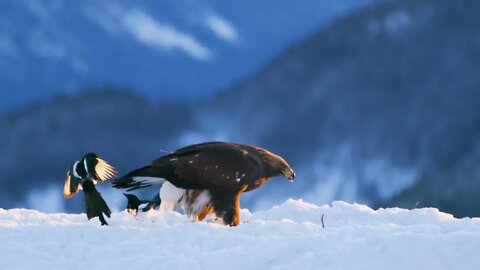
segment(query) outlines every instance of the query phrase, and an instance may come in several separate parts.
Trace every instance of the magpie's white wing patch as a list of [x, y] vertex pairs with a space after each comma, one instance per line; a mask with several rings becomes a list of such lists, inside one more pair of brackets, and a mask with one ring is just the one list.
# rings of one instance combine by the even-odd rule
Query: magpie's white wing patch
[[96, 160], [97, 160], [97, 164], [95, 166], [95, 173], [97, 177], [97, 180], [101, 181], [105, 181], [113, 178], [117, 176], [117, 172], [115, 168], [102, 159], [97, 157]]

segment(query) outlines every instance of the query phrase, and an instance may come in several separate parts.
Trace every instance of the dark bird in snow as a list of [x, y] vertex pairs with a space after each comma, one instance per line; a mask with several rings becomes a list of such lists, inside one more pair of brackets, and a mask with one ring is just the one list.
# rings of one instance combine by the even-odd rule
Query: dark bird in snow
[[116, 176], [116, 171], [113, 167], [93, 153], [87, 153], [82, 159], [75, 162], [67, 173], [67, 174], [64, 186], [64, 198], [72, 198], [79, 190], [83, 189], [86, 207], [87, 216], [89, 220], [95, 217], [99, 217], [101, 225], [108, 225], [103, 215], [103, 214], [110, 218], [111, 211], [105, 201], [95, 187], [97, 183], [106, 181]]
[[262, 148], [250, 145], [222, 142], [208, 142], [182, 148], [152, 161], [150, 165], [140, 168], [112, 181], [114, 187], [133, 190], [150, 186], [155, 183], [163, 183], [160, 193], [161, 204], [168, 203], [174, 208], [183, 208], [186, 214], [198, 220], [203, 220], [207, 215], [212, 213], [223, 220], [224, 224], [235, 227], [240, 221], [239, 211], [240, 207], [240, 197], [243, 192], [251, 191], [259, 187], [272, 177], [283, 176], [292, 182], [295, 177], [295, 173], [286, 161], [281, 157]]
[[138, 212], [138, 208], [143, 204], [147, 204], [146, 205], [141, 211], [146, 212], [150, 210], [155, 208], [161, 204], [161, 200], [160, 199], [159, 194], [155, 195], [151, 200], [140, 200], [136, 195], [132, 194], [123, 193], [123, 194], [127, 199], [127, 206], [126, 208], [128, 212], [132, 212], [136, 214]]

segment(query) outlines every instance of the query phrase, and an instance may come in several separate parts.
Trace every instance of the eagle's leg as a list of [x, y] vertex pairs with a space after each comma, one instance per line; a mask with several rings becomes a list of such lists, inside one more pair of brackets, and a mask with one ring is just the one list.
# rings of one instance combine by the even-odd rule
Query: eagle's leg
[[214, 203], [214, 210], [217, 217], [221, 217], [225, 225], [231, 226], [235, 226], [239, 225], [240, 221], [239, 206], [241, 191], [236, 194], [226, 194], [224, 193], [218, 196], [218, 197], [213, 199]]
[[203, 208], [201, 212], [197, 215], [196, 219], [198, 220], [196, 221], [203, 221], [207, 215], [208, 215], [213, 212], [213, 211], [212, 207], [206, 206], [208, 207]]
[[230, 227], [239, 225], [240, 221], [239, 208], [235, 206], [232, 207], [226, 210], [226, 211], [223, 215], [223, 220], [224, 224], [230, 226]]

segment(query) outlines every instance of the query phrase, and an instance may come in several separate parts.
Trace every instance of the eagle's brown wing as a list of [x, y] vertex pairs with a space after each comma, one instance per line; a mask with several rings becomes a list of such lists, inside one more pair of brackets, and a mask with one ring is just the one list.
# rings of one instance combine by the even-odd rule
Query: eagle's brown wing
[[195, 145], [180, 149], [171, 154], [153, 161], [151, 171], [159, 170], [163, 170], [168, 167], [174, 170], [172, 175], [166, 179], [178, 187], [187, 188], [214, 188], [218, 187], [227, 188], [233, 191], [241, 189], [246, 185], [254, 185], [258, 179], [265, 177], [266, 166], [260, 157], [253, 151], [247, 147], [240, 145], [228, 143], [215, 142]]

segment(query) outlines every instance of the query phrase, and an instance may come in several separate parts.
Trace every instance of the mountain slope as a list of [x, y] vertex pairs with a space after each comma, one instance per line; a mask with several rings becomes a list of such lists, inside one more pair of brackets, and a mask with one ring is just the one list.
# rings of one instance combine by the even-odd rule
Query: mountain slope
[[[425, 0], [391, 1], [359, 11], [340, 20], [292, 47], [256, 74], [223, 91], [218, 97], [193, 103], [156, 104], [126, 93], [86, 94], [48, 102], [7, 116], [0, 124], [0, 170], [2, 174], [0, 196], [2, 207], [22, 206], [33, 186], [42, 194], [47, 193], [45, 183], [57, 187], [70, 163], [88, 151], [95, 151], [125, 172], [143, 165], [161, 154], [160, 149], [169, 150], [201, 141], [226, 140], [260, 145], [285, 157], [299, 176], [294, 186], [274, 179], [259, 190], [244, 196], [244, 205], [260, 209], [279, 203], [290, 197], [303, 198], [319, 203], [340, 199], [365, 202], [380, 206], [400, 205], [409, 208], [417, 204], [421, 206], [435, 206], [459, 216], [479, 216], [480, 212], [478, 205], [480, 145], [480, 110], [478, 106], [480, 80], [476, 73], [480, 68], [480, 36], [478, 31], [480, 4], [469, 1]], [[149, 196], [158, 190], [150, 189]]]
[[280, 269], [317, 269], [321, 267], [331, 269], [445, 269], [477, 269], [479, 261], [477, 252], [480, 247], [480, 219], [456, 219], [435, 209], [423, 209], [407, 210], [398, 208], [374, 210], [362, 205], [334, 202], [331, 206], [325, 205], [319, 206], [299, 201], [290, 200], [267, 211], [251, 213], [247, 210], [241, 210], [242, 225], [232, 228], [213, 222], [189, 222], [184, 216], [177, 213], [152, 211], [134, 216], [125, 212], [115, 212], [110, 220], [111, 226], [101, 227], [96, 220], [87, 221], [85, 215], [49, 214], [24, 209], [0, 210], [0, 232], [2, 236], [0, 252], [7, 255], [0, 262], [1, 269], [41, 269], [86, 267], [90, 269], [121, 268], [133, 268], [206, 269], [213, 268], [246, 269], [257, 268]]
[[[276, 193], [279, 201], [292, 192], [322, 202], [334, 199], [356, 200], [373, 202], [387, 200], [428, 175], [440, 175], [461, 169], [466, 163], [480, 160], [479, 127], [480, 111], [478, 106], [480, 79], [475, 72], [480, 69], [480, 36], [478, 31], [480, 4], [470, 1], [454, 1], [412, 0], [408, 1], [390, 1], [367, 8], [343, 19], [293, 47], [258, 73], [226, 91], [196, 115], [198, 134], [223, 134], [224, 138], [257, 143], [289, 157], [301, 180], [293, 187], [282, 189], [271, 186], [260, 191], [264, 194]], [[480, 210], [469, 200], [470, 210], [461, 213], [468, 215], [478, 215]], [[461, 199], [463, 193], [453, 187], [454, 198]], [[458, 174], [459, 181], [480, 181], [478, 178], [467, 179]], [[457, 200], [447, 199], [450, 209], [454, 209]], [[413, 206], [422, 197], [407, 203]]]
[[308, 0], [301, 3], [280, 3], [272, 0], [259, 2], [250, 0], [239, 2], [185, 0], [181, 1], [149, 1], [107, 0], [101, 1], [89, 0], [73, 2], [47, 0], [8, 0], [0, 2], [0, 89], [0, 110], [7, 106], [11, 108], [39, 98], [51, 97], [53, 93], [75, 91], [91, 85], [96, 86], [108, 83], [131, 87], [151, 97], [171, 98], [200, 97], [209, 96], [219, 88], [247, 75], [279, 53], [292, 42], [302, 38], [315, 29], [324, 26], [337, 17], [371, 2], [370, 0], [346, 1]]
[[[56, 198], [61, 198], [61, 182], [72, 163], [82, 157], [85, 153], [92, 152], [97, 153], [120, 169], [120, 173], [124, 173], [141, 165], [162, 154], [161, 149], [168, 149], [177, 143], [179, 131], [189, 124], [191, 111], [186, 104], [162, 102], [158, 103], [151, 103], [128, 90], [107, 88], [87, 91], [75, 96], [59, 96], [47, 102], [35, 104], [28, 108], [3, 115], [0, 119], [0, 130], [5, 131], [0, 133], [0, 171], [2, 176], [0, 180], [0, 202], [3, 208], [26, 207], [26, 199], [34, 189], [41, 190], [47, 193], [51, 186], [58, 187]], [[74, 209], [83, 209], [83, 204], [79, 203]], [[42, 202], [34, 202], [42, 210]]]

